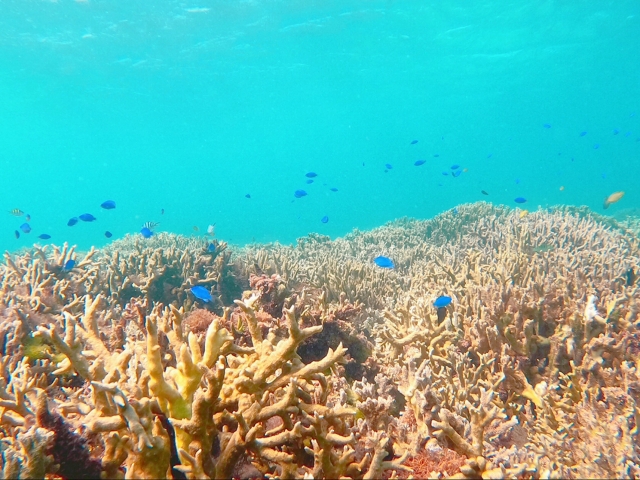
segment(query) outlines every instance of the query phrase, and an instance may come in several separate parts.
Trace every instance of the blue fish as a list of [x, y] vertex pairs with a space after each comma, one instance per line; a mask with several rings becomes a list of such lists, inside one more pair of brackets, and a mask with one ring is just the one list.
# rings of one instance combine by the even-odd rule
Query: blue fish
[[613, 131], [613, 135], [618, 135], [620, 132], [620, 130], [618, 129], [614, 129]]
[[582, 131], [579, 136], [582, 137], [586, 136], [587, 132], [588, 131]]
[[314, 172], [308, 172], [305, 176], [308, 178], [313, 178], [317, 176], [318, 175]]
[[438, 308], [446, 307], [447, 306], [451, 304], [452, 300], [452, 298], [448, 296], [440, 296], [435, 300], [433, 305]]
[[456, 170], [460, 168], [461, 167], [457, 164], [452, 165], [451, 168], [450, 166], [451, 170]]
[[433, 157], [438, 158], [440, 155], [436, 153], [437, 154], [433, 154]]
[[444, 171], [443, 170], [442, 175], [448, 176], [449, 174], [449, 172], [448, 171]]
[[333, 192], [337, 192], [338, 190], [337, 188], [333, 187], [329, 189]]
[[140, 231], [141, 235], [146, 239], [150, 238], [154, 235], [153, 231], [146, 227], [143, 227]]
[[105, 231], [104, 235], [106, 238], [110, 238], [112, 237], [112, 233], [109, 231]]
[[69, 271], [73, 269], [76, 263], [74, 259], [70, 259], [65, 263], [63, 267], [63, 271]]
[[325, 215], [321, 218], [321, 222], [325, 224], [328, 223], [329, 219], [329, 217]]
[[297, 190], [294, 192], [294, 196], [297, 198], [301, 198], [307, 195], [307, 192], [303, 190]]
[[307, 184], [311, 184], [315, 181], [312, 179], [307, 179], [306, 182]]
[[14, 233], [16, 239], [19, 239], [20, 237], [20, 232], [17, 230], [15, 230]]
[[107, 200], [101, 204], [101, 206], [103, 209], [107, 209], [107, 210], [116, 208], [116, 206], [115, 201], [111, 200]]
[[201, 300], [206, 303], [212, 301], [212, 296], [211, 294], [205, 287], [201, 286], [195, 286], [190, 288], [190, 290], [195, 297], [200, 300]]
[[373, 260], [376, 265], [382, 268], [391, 269], [395, 267], [394, 263], [390, 258], [383, 256], [378, 256]]
[[462, 171], [463, 170], [456, 170], [452, 171], [452, 177], [457, 177], [461, 175]]
[[251, 199], [251, 195], [249, 194], [247, 194], [246, 193], [245, 198]]
[[51, 238], [51, 236], [47, 234], [42, 234], [37, 237], [44, 240], [47, 240]]
[[598, 149], [600, 145], [598, 144], [594, 144], [593, 148], [596, 149]]
[[387, 163], [386, 165], [385, 163], [385, 168], [390, 169], [394, 168], [393, 167], [391, 164]]
[[207, 246], [207, 252], [210, 253], [215, 253], [216, 249], [216, 244], [214, 243], [209, 243]]
[[426, 161], [424, 160], [417, 160], [414, 164], [415, 166], [419, 166], [423, 165]]
[[418, 140], [413, 140], [412, 142], [411, 140], [411, 145], [414, 145], [418, 143]]
[[77, 224], [78, 222], [78, 218], [76, 217], [72, 217], [67, 223], [68, 226], [73, 226]]
[[546, 123], [542, 126], [545, 128], [550, 129], [551, 127], [551, 125], [547, 123]]
[[527, 202], [527, 199], [523, 197], [517, 197], [513, 200], [517, 203], [522, 204]]
[[85, 222], [92, 222], [98, 219], [89, 213], [86, 213], [79, 216], [79, 219]]
[[23, 233], [27, 234], [31, 232], [31, 228], [29, 224], [27, 223], [23, 223], [19, 228]]

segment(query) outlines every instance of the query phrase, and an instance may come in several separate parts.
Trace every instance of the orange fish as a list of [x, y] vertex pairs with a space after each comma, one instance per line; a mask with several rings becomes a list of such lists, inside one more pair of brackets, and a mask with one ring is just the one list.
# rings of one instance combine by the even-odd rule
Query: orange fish
[[604, 201], [603, 208], [606, 209], [612, 204], [617, 202], [624, 196], [625, 192], [621, 191], [619, 191], [613, 193], [607, 197]]
[[562, 191], [564, 191], [565, 187], [564, 186], [560, 186], [559, 190]]

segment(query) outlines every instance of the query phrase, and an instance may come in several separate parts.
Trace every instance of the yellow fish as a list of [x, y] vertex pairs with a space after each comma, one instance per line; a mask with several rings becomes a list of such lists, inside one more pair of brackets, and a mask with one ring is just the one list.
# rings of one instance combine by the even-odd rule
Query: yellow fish
[[521, 210], [519, 214], [519, 218], [521, 219], [528, 215], [529, 211], [527, 210]]
[[606, 209], [612, 204], [617, 202], [624, 196], [625, 192], [623, 191], [619, 191], [613, 193], [607, 197], [604, 201], [603, 208]]
[[24, 212], [21, 210], [17, 208], [15, 208], [8, 212], [11, 214], [18, 217], [24, 215]]

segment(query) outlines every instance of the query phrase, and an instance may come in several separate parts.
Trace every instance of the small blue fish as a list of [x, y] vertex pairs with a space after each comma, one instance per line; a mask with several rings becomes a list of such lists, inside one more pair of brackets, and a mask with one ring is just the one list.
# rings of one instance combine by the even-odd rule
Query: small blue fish
[[78, 218], [76, 217], [72, 217], [67, 223], [68, 226], [73, 226], [77, 224], [78, 222]]
[[51, 238], [52, 237], [48, 234], [42, 234], [37, 237], [40, 239], [47, 240]]
[[67, 272], [73, 269], [76, 263], [74, 259], [70, 259], [65, 263], [63, 267], [63, 271], [67, 271]]
[[618, 129], [614, 129], [613, 131], [613, 135], [618, 135], [620, 132], [620, 130]]
[[434, 157], [438, 158], [440, 155], [436, 153], [437, 154], [433, 154], [433, 158]]
[[317, 176], [317, 173], [313, 172], [308, 172], [305, 176], [308, 178], [313, 178]]
[[599, 144], [594, 144], [593, 148], [595, 149], [599, 149], [600, 144], [599, 146]]
[[307, 184], [311, 184], [315, 181], [312, 179], [307, 179], [306, 182]]
[[517, 203], [522, 204], [527, 202], [527, 199], [523, 197], [517, 197], [513, 200]]
[[461, 167], [457, 164], [452, 165], [451, 168], [450, 166], [451, 170], [456, 170], [460, 168]]
[[325, 224], [328, 223], [329, 219], [329, 217], [325, 215], [321, 218], [321, 222]]
[[301, 198], [307, 195], [307, 192], [303, 190], [297, 190], [294, 192], [294, 196], [297, 198]]
[[451, 304], [452, 300], [452, 298], [448, 296], [440, 296], [435, 300], [433, 305], [438, 308], [446, 307]]
[[246, 193], [245, 198], [251, 199], [251, 195], [249, 194], [247, 194]]
[[338, 190], [337, 188], [333, 187], [329, 189], [333, 192], [337, 192]]
[[551, 127], [551, 125], [547, 123], [546, 123], [542, 126], [545, 128], [550, 129]]
[[443, 170], [442, 175], [448, 176], [449, 174], [449, 172], [448, 171], [444, 171]]
[[16, 239], [19, 239], [20, 237], [20, 232], [17, 230], [15, 230], [14, 233]]
[[105, 231], [104, 235], [106, 238], [110, 238], [112, 237], [112, 233], [109, 231]]
[[383, 256], [378, 256], [373, 260], [376, 265], [382, 268], [391, 269], [395, 267], [394, 263], [390, 258]]
[[22, 232], [26, 234], [30, 233], [32, 229], [28, 223], [24, 223], [19, 227]]
[[207, 303], [212, 301], [212, 296], [211, 294], [205, 287], [201, 286], [195, 286], [190, 288], [190, 290], [194, 296], [198, 299], [203, 301], [203, 302]]
[[385, 163], [385, 168], [389, 169], [389, 170], [393, 168], [393, 166], [391, 164], [387, 163], [386, 165]]
[[456, 170], [452, 171], [452, 177], [457, 177], [461, 175], [462, 171], [463, 170]]
[[79, 219], [85, 222], [92, 222], [98, 219], [89, 213], [86, 213], [79, 216]]
[[587, 135], [587, 131], [583, 131], [578, 135], [581, 137], [583, 137]]
[[146, 227], [143, 227], [140, 231], [141, 235], [146, 239], [151, 238], [154, 234], [152, 230]]
[[453, 212], [456, 216], [459, 212], [458, 207], [454, 207], [453, 210]]
[[420, 166], [424, 164], [425, 162], [426, 164], [426, 160], [418, 160], [413, 164], [416, 166]]
[[116, 206], [115, 201], [111, 200], [107, 200], [100, 205], [103, 209], [107, 209], [107, 210], [116, 208]]
[[418, 143], [418, 140], [413, 140], [409, 143], [412, 145], [414, 145]]
[[216, 244], [214, 243], [209, 243], [207, 246], [207, 252], [210, 253], [215, 253], [216, 249]]

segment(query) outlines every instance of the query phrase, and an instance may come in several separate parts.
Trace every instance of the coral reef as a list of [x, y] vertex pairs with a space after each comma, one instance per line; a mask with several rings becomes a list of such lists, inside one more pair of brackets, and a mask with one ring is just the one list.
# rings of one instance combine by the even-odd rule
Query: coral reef
[[[638, 429], [640, 401], [638, 239], [630, 219], [622, 223], [581, 208], [557, 208], [528, 213], [478, 202], [425, 221], [402, 219], [368, 232], [354, 232], [338, 240], [311, 234], [293, 246], [269, 245], [234, 248], [216, 240], [213, 247], [199, 239], [163, 234], [144, 240], [128, 236], [104, 249], [79, 254], [73, 247], [39, 247], [16, 255], [6, 254], [0, 273], [0, 477], [4, 478], [445, 478], [615, 478], [640, 476]], [[201, 303], [189, 291], [199, 284], [214, 294], [214, 302]], [[394, 259], [395, 269], [381, 269], [371, 260], [381, 254]], [[442, 294], [453, 300], [438, 313], [432, 302]]]

